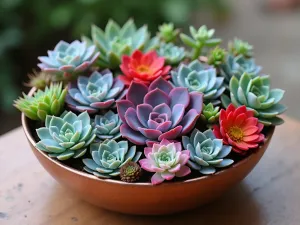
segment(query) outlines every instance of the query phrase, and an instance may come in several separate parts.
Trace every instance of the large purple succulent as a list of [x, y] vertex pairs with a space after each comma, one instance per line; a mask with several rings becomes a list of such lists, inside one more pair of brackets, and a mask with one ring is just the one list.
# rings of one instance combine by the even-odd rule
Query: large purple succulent
[[197, 119], [200, 115], [202, 110], [203, 94], [198, 92], [188, 92], [187, 88], [179, 87], [174, 87], [168, 82], [160, 77], [151, 83], [149, 87], [143, 84], [135, 82], [132, 82], [129, 88], [126, 96], [126, 100], [121, 100], [117, 101], [117, 108], [119, 116], [123, 122], [120, 129], [122, 136], [126, 138], [137, 145], [141, 145], [150, 144], [164, 139], [171, 140], [175, 139], [180, 136], [187, 133], [193, 129], [196, 123]]
[[79, 76], [77, 80], [77, 84], [73, 83], [70, 83], [68, 91], [68, 94], [66, 98], [66, 102], [71, 109], [82, 112], [86, 111], [89, 113], [95, 113], [101, 109], [106, 109], [110, 107], [115, 106], [115, 101], [124, 97], [126, 93], [126, 90], [124, 90], [124, 83], [118, 79], [114, 79], [112, 74], [109, 70], [105, 70], [100, 73], [95, 70], [90, 77]]

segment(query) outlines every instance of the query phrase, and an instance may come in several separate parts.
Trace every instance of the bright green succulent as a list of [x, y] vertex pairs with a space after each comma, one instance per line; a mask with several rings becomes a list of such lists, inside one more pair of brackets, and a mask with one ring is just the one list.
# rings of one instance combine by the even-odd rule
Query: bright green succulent
[[120, 173], [120, 168], [128, 162], [130, 161], [137, 162], [142, 154], [141, 152], [136, 152], [136, 146], [129, 147], [127, 141], [123, 141], [117, 142], [114, 140], [110, 140], [108, 139], [103, 142], [99, 143], [95, 143], [90, 146], [90, 151], [93, 159], [87, 158], [82, 160], [85, 165], [84, 170], [98, 177], [103, 178], [108, 178], [114, 176], [118, 176]]
[[51, 84], [50, 87], [46, 87], [45, 90], [37, 90], [33, 96], [29, 96], [23, 93], [23, 98], [21, 97], [15, 101], [14, 106], [22, 112], [29, 118], [33, 120], [38, 120], [45, 121], [47, 115], [58, 115], [64, 110], [65, 97], [67, 93], [67, 88], [63, 89], [62, 83], [58, 84]]
[[192, 48], [192, 52], [190, 56], [193, 61], [203, 54], [204, 47], [205, 48], [211, 48], [216, 46], [220, 44], [221, 43], [221, 39], [217, 38], [213, 38], [215, 31], [216, 30], [212, 29], [208, 30], [206, 26], [204, 25], [197, 30], [192, 26], [190, 26], [190, 29], [191, 37], [185, 34], [180, 34], [180, 37], [183, 43], [188, 46]]
[[217, 47], [213, 49], [210, 53], [208, 57], [207, 63], [210, 65], [212, 65], [216, 67], [220, 66], [221, 64], [225, 63], [226, 56], [226, 52], [225, 49], [223, 49], [217, 46]]
[[242, 55], [244, 57], [249, 58], [253, 57], [253, 46], [246, 42], [239, 39], [235, 38], [233, 42], [229, 42], [229, 47], [228, 45], [229, 51], [229, 52], [235, 56]]
[[94, 140], [96, 136], [95, 133], [95, 129], [91, 126], [90, 118], [87, 112], [84, 112], [78, 115], [78, 116], [72, 112], [64, 112], [60, 117], [52, 116], [47, 116], [45, 123], [45, 127], [40, 128], [36, 130], [37, 134], [40, 139], [36, 146], [39, 150], [43, 151], [48, 152], [50, 157], [56, 158], [59, 160], [66, 160], [72, 157], [74, 158], [78, 158], [82, 156], [86, 153], [88, 147]]
[[203, 98], [205, 102], [211, 102], [215, 105], [220, 103], [219, 98], [226, 89], [222, 86], [224, 78], [222, 77], [217, 77], [216, 69], [201, 63], [197, 60], [193, 60], [189, 65], [181, 64], [179, 67], [178, 71], [171, 71], [172, 81], [175, 87], [184, 87], [188, 88], [189, 92], [195, 92], [193, 91], [199, 92], [204, 94]]
[[175, 29], [174, 24], [172, 23], [165, 23], [158, 27], [159, 31], [157, 34], [158, 37], [163, 41], [167, 43], [171, 42], [175, 42], [176, 39], [180, 31], [178, 30], [180, 29]]
[[194, 129], [190, 137], [184, 136], [182, 137], [182, 141], [184, 148], [190, 151], [190, 158], [187, 164], [192, 168], [199, 171], [201, 173], [206, 175], [215, 173], [217, 168], [221, 168], [226, 167], [230, 165], [234, 162], [232, 159], [223, 159], [228, 156], [231, 151], [231, 146], [223, 145], [222, 139], [217, 139], [211, 129], [204, 131], [203, 133], [196, 129]]
[[146, 25], [142, 26], [141, 28], [137, 29], [132, 19], [130, 19], [121, 27], [111, 19], [106, 26], [104, 31], [97, 26], [93, 25], [91, 34], [92, 38], [92, 42], [88, 37], [83, 37], [83, 40], [92, 44], [92, 43], [97, 47], [100, 52], [100, 55], [97, 62], [97, 65], [103, 68], [116, 69], [121, 63], [121, 59], [122, 55], [131, 55], [135, 49], [141, 50], [145, 52], [158, 48], [159, 42], [157, 37], [150, 39], [150, 34], [148, 30]]
[[165, 58], [165, 60], [166, 64], [173, 65], [178, 64], [185, 56], [185, 51], [183, 47], [180, 47], [176, 46], [172, 43], [162, 43], [157, 51], [158, 55], [159, 55]]
[[218, 123], [219, 117], [220, 111], [219, 113], [220, 107], [214, 107], [212, 103], [208, 103], [210, 104], [204, 105], [201, 116], [200, 117], [204, 123], [206, 123], [209, 127], [214, 124]]
[[260, 122], [267, 126], [272, 125], [281, 125], [284, 121], [277, 116], [282, 113], [287, 109], [285, 105], [279, 104], [279, 101], [284, 97], [284, 91], [280, 89], [270, 89], [270, 83], [269, 76], [263, 76], [253, 77], [246, 73], [244, 73], [239, 80], [235, 76], [231, 78], [229, 87], [230, 91], [230, 98], [225, 95], [222, 96], [222, 103], [226, 109], [231, 102], [237, 107], [243, 105], [245, 105], [248, 109], [253, 111], [255, 116], [259, 119], [259, 123]]

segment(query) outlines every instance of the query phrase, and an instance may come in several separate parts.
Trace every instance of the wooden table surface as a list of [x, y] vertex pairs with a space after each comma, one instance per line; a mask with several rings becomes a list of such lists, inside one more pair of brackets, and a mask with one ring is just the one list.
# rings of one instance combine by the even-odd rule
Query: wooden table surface
[[79, 224], [88, 225], [118, 225], [153, 224], [157, 225], [164, 224], [189, 224], [254, 225], [300, 225], [300, 122], [286, 117], [286, 123], [276, 128], [272, 142], [263, 158], [258, 165], [244, 181], [215, 202], [195, 210], [171, 216], [150, 217], [124, 215], [100, 209], [81, 200], [75, 195], [57, 183], [41, 166], [31, 151], [21, 128], [20, 127], [0, 137], [0, 225], [7, 225], [75, 225]]

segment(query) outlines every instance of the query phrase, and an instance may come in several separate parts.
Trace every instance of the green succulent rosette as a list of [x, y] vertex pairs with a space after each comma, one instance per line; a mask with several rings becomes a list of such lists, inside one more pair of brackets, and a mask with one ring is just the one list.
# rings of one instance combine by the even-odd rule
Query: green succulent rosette
[[212, 48], [220, 44], [222, 40], [218, 38], [213, 38], [215, 31], [214, 29], [209, 29], [204, 25], [197, 30], [192, 26], [190, 26], [190, 32], [191, 36], [181, 33], [180, 36], [182, 42], [186, 45], [192, 49], [192, 51], [190, 55], [191, 59], [194, 60], [196, 59], [204, 53], [208, 48]]
[[192, 168], [199, 171], [201, 173], [206, 175], [215, 173], [217, 168], [221, 168], [226, 167], [230, 165], [234, 162], [232, 159], [225, 159], [231, 151], [231, 146], [223, 145], [222, 139], [217, 139], [214, 134], [212, 130], [207, 130], [203, 132], [203, 133], [196, 129], [194, 129], [190, 137], [184, 136], [182, 137], [182, 141], [184, 148], [190, 151], [190, 158], [187, 164]]
[[175, 42], [176, 39], [179, 33], [179, 29], [175, 29], [174, 24], [172, 23], [165, 23], [158, 27], [159, 31], [157, 34], [158, 37], [163, 41], [167, 43], [174, 42]]
[[231, 54], [236, 56], [241, 55], [244, 57], [249, 58], [253, 57], [253, 46], [249, 44], [249, 43], [239, 39], [235, 38], [232, 42], [229, 42], [228, 49], [229, 47], [229, 51]]
[[91, 124], [89, 115], [86, 111], [78, 115], [71, 112], [64, 112], [60, 117], [52, 116], [46, 116], [45, 126], [36, 130], [37, 134], [40, 140], [35, 146], [40, 150], [46, 152], [50, 157], [55, 158], [59, 160], [66, 160], [70, 158], [78, 158], [82, 156], [86, 153], [88, 147], [94, 140], [96, 136], [95, 131]]
[[139, 28], [137, 28], [132, 19], [129, 19], [122, 27], [112, 20], [109, 21], [104, 30], [103, 30], [93, 24], [91, 34], [92, 40], [86, 37], [81, 38], [87, 42], [95, 45], [100, 52], [100, 55], [96, 63], [99, 67], [103, 68], [114, 69], [118, 68], [121, 63], [121, 57], [124, 55], [131, 55], [135, 49], [141, 50], [145, 52], [156, 49], [159, 44], [159, 39], [155, 37], [151, 39], [150, 34], [146, 25]]
[[214, 65], [212, 66], [218, 67], [223, 64], [225, 63], [226, 56], [226, 52], [225, 49], [223, 49], [217, 46], [217, 47], [213, 49], [210, 53], [208, 57], [207, 62], [210, 65]]
[[214, 107], [212, 103], [208, 103], [210, 104], [205, 105], [205, 103], [200, 117], [203, 122], [209, 127], [210, 127], [214, 124], [218, 123], [220, 112], [220, 107]]
[[183, 47], [179, 47], [171, 43], [162, 43], [157, 51], [158, 55], [161, 56], [165, 58], [165, 63], [169, 65], [175, 65], [177, 64], [184, 59], [185, 55], [185, 51]]
[[64, 107], [65, 99], [67, 92], [67, 88], [63, 89], [62, 83], [58, 84], [51, 84], [50, 87], [46, 87], [45, 90], [38, 90], [32, 95], [34, 96], [29, 96], [23, 93], [23, 98], [21, 97], [15, 101], [14, 106], [18, 109], [25, 114], [25, 116], [33, 120], [38, 120], [45, 121], [47, 115], [59, 115], [63, 111]]
[[221, 97], [223, 105], [226, 109], [231, 102], [237, 107], [243, 105], [247, 106], [247, 109], [253, 111], [255, 116], [259, 119], [259, 123], [260, 122], [266, 126], [275, 125], [281, 125], [284, 121], [277, 116], [286, 111], [287, 107], [279, 103], [284, 95], [284, 90], [278, 89], [271, 89], [269, 76], [263, 76], [253, 77], [245, 72], [239, 80], [236, 76], [231, 78], [229, 87], [230, 93], [230, 99], [228, 96], [224, 95]]
[[83, 159], [84, 166], [85, 164], [84, 170], [100, 178], [108, 178], [120, 175], [120, 170], [123, 165], [130, 161], [137, 162], [139, 159], [142, 153], [136, 151], [136, 146], [129, 147], [127, 141], [123, 141], [117, 142], [114, 140], [110, 140], [108, 139], [103, 142], [91, 144], [90, 149], [91, 154], [92, 158]]

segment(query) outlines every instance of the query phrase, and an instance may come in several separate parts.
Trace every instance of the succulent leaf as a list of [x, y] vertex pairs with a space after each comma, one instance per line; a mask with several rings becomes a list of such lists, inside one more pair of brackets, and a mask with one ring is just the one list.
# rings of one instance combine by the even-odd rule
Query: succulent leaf
[[158, 31], [157, 35], [162, 41], [167, 43], [174, 42], [175, 42], [178, 35], [180, 31], [178, 30], [180, 29], [175, 29], [174, 24], [172, 23], [165, 23], [161, 25], [160, 25], [158, 29], [159, 29], [159, 33]]

